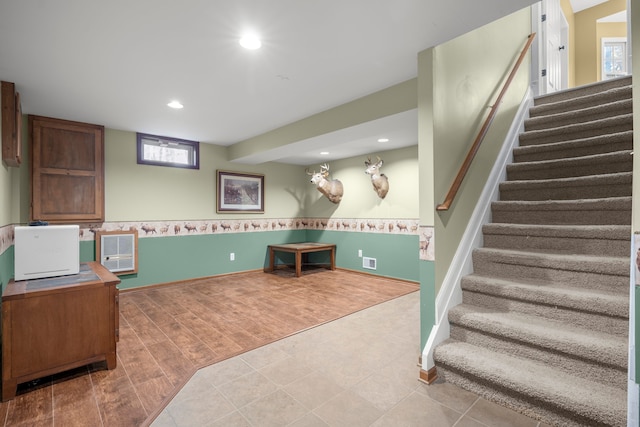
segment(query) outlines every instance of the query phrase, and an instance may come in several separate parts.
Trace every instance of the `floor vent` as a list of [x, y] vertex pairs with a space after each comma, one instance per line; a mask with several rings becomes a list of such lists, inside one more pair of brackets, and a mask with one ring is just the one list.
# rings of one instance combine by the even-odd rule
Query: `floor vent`
[[363, 268], [369, 269], [376, 270], [376, 266], [377, 262], [375, 258], [365, 257], [363, 257]]

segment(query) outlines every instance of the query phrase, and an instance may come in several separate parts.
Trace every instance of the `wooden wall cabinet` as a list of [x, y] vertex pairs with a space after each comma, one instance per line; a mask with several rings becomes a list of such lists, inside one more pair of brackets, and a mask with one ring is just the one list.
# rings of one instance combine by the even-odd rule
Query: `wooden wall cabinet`
[[40, 220], [57, 223], [104, 222], [104, 130], [103, 126], [37, 116], [29, 116], [31, 169], [31, 204], [30, 217], [31, 221]]
[[2, 298], [2, 401], [15, 397], [17, 385], [32, 380], [96, 362], [105, 361], [108, 370], [116, 367], [116, 344], [118, 333], [118, 290], [116, 286], [121, 281], [97, 262], [82, 264], [80, 273], [62, 278], [10, 281]]
[[1, 124], [2, 132], [1, 136], [2, 140], [2, 158], [7, 166], [16, 167], [20, 166], [22, 158], [22, 139], [21, 135], [22, 123], [22, 116], [20, 99], [20, 95], [15, 90], [15, 84], [10, 82], [3, 81], [0, 83], [1, 101]]

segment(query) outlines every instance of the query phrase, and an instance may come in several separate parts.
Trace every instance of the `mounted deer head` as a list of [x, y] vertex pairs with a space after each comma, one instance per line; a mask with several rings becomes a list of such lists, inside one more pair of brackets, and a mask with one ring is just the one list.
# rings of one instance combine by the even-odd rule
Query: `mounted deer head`
[[366, 170], [365, 168], [365, 173], [370, 175], [372, 184], [374, 189], [380, 198], [384, 199], [389, 189], [388, 177], [380, 172], [380, 168], [381, 168], [383, 164], [383, 160], [377, 157], [377, 163], [372, 163], [369, 156], [365, 162]]
[[310, 182], [316, 185], [317, 189], [332, 202], [336, 204], [340, 202], [343, 195], [343, 184], [338, 179], [329, 179], [329, 166], [325, 163], [321, 168], [320, 172], [315, 172], [311, 173], [307, 168], [306, 173], [311, 177]]

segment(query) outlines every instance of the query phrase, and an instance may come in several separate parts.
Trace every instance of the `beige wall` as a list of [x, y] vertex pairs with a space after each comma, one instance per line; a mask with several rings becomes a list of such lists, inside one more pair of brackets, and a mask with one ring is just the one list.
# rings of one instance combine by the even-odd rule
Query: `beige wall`
[[435, 222], [435, 212], [436, 202], [434, 192], [435, 167], [434, 150], [434, 68], [435, 49], [429, 49], [418, 54], [418, 112], [419, 122], [418, 126], [419, 146], [420, 208], [420, 226], [433, 226]]
[[[136, 133], [107, 129], [105, 137], [105, 200], [107, 221], [195, 220], [217, 218], [244, 218], [248, 217], [265, 218], [317, 217], [336, 216], [342, 218], [417, 218], [418, 213], [417, 168], [417, 146], [385, 152], [371, 152], [372, 158], [379, 154], [385, 162], [382, 170], [390, 179], [390, 192], [384, 200], [379, 199], [372, 188], [369, 176], [364, 173], [364, 156], [329, 163], [332, 177], [341, 179], [345, 188], [344, 198], [339, 205], [332, 204], [321, 195], [310, 182], [304, 167], [273, 163], [257, 165], [245, 165], [227, 161], [227, 151], [225, 147], [200, 143], [201, 164], [199, 170], [141, 165], [136, 164]], [[265, 174], [265, 214], [216, 214], [215, 183], [217, 169]]]
[[[388, 151], [372, 151], [369, 156], [375, 160], [376, 156], [380, 156], [384, 162], [381, 171], [388, 177], [389, 185], [389, 191], [385, 199], [380, 199], [374, 191], [370, 177], [364, 173], [367, 155], [349, 158], [330, 163], [331, 178], [339, 179], [344, 185], [344, 196], [339, 205], [332, 204], [306, 179], [307, 191], [304, 204], [306, 217], [373, 218], [387, 219], [392, 218], [404, 218], [417, 219], [419, 214], [419, 195], [418, 188], [421, 184], [418, 178], [418, 146], [414, 145], [406, 148]], [[308, 178], [301, 168], [298, 179]]]
[[291, 176], [299, 175], [302, 169], [295, 166], [270, 164], [258, 165], [233, 164], [227, 161], [226, 148], [210, 144], [200, 143], [200, 170], [144, 165], [138, 165], [136, 159], [136, 133], [107, 129], [105, 136], [105, 200], [107, 221], [164, 220], [195, 220], [222, 217], [230, 219], [248, 215], [216, 213], [216, 169], [243, 172], [265, 174], [265, 213], [256, 215], [267, 218], [292, 217], [300, 214], [300, 204], [297, 199], [305, 190], [303, 175], [298, 182]]
[[599, 23], [596, 27], [597, 53], [596, 52], [597, 68], [597, 79], [599, 82], [602, 78], [602, 69], [601, 65], [602, 57], [602, 38], [627, 38], [627, 27], [626, 23]]
[[[419, 78], [422, 96], [430, 96], [422, 84], [432, 87], [433, 94], [432, 106], [428, 106], [429, 99], [419, 99], [420, 117], [433, 115], [432, 142], [428, 130], [420, 134], [420, 154], [436, 159], [432, 170], [420, 170], [421, 181], [427, 184], [433, 180], [435, 199], [431, 208], [442, 202], [474, 139], [511, 68], [525, 44], [531, 29], [531, 11], [527, 8], [463, 36], [419, 54]], [[498, 114], [462, 185], [457, 197], [449, 211], [436, 213], [435, 217], [436, 267], [436, 292], [442, 283], [488, 175], [529, 84], [529, 61], [527, 56], [504, 99]], [[421, 212], [421, 218], [429, 217]], [[426, 70], [422, 66], [433, 67]], [[428, 153], [431, 146], [434, 152]], [[422, 204], [426, 210], [430, 207]]]
[[[578, 86], [595, 82], [599, 80], [600, 58], [599, 54], [601, 41], [598, 37], [598, 25], [596, 21], [601, 18], [626, 10], [627, 4], [627, 0], [609, 0], [609, 1], [582, 11], [575, 14], [575, 85]], [[622, 34], [626, 34], [625, 30]]]

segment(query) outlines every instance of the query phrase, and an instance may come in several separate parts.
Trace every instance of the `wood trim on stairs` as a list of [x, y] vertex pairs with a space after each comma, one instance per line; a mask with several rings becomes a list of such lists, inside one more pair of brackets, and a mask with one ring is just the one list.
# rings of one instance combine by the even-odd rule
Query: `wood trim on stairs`
[[429, 385], [431, 384], [438, 378], [437, 371], [435, 366], [432, 367], [432, 368], [427, 371], [423, 369], [420, 369], [419, 378], [422, 381]]

